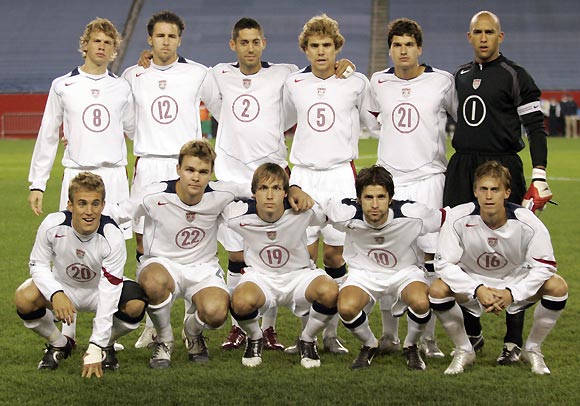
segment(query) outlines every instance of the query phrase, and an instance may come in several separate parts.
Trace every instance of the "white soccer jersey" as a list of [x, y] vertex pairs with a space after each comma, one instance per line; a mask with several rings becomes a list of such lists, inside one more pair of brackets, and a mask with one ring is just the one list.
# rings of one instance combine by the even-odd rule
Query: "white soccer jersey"
[[244, 185], [227, 182], [210, 182], [207, 187], [201, 200], [198, 204], [190, 206], [182, 202], [176, 192], [176, 180], [148, 184], [142, 198], [134, 197], [120, 204], [112, 210], [112, 217], [121, 221], [127, 221], [136, 217], [144, 216], [143, 246], [144, 250], [144, 256], [142, 262], [151, 257], [165, 257], [177, 263], [187, 265], [196, 265], [206, 263], [212, 260], [217, 261], [217, 233], [220, 216], [225, 207], [237, 197], [246, 198], [250, 196], [250, 190]]
[[123, 166], [127, 164], [127, 153], [123, 131], [132, 132], [134, 124], [131, 90], [125, 81], [108, 72], [101, 75], [90, 75], [83, 72], [79, 67], [65, 75], [55, 79], [51, 86], [31, 162], [29, 177], [32, 189], [45, 190], [56, 155], [59, 142], [59, 127], [63, 125], [64, 135], [68, 142], [61, 164], [67, 168], [84, 169], [88, 170], [101, 167]]
[[[435, 258], [435, 268], [438, 275], [457, 294], [473, 295], [475, 290], [482, 282], [494, 286], [499, 281], [505, 280], [505, 287], [509, 288], [515, 301], [520, 301], [528, 298], [535, 294], [544, 282], [556, 272], [556, 263], [548, 231], [541, 221], [530, 211], [512, 203], [506, 203], [508, 219], [506, 224], [493, 231], [481, 220], [479, 204], [473, 202], [457, 206], [450, 211], [446, 221], [441, 230], [439, 238], [438, 251]], [[523, 277], [514, 284], [509, 278], [523, 273]], [[473, 279], [472, 275], [478, 279]]]
[[[299, 69], [293, 64], [272, 64], [262, 61], [262, 67], [256, 74], [246, 75], [241, 72], [238, 64], [221, 63], [211, 69], [209, 76], [215, 83], [211, 87], [218, 95], [212, 95], [212, 99], [221, 98], [221, 109], [218, 116], [219, 122], [216, 143], [217, 158], [215, 164], [216, 177], [221, 180], [249, 182], [255, 169], [264, 162], [273, 162], [283, 167], [287, 166], [287, 152], [284, 136], [285, 127], [283, 112], [282, 96], [284, 83], [289, 74]], [[239, 172], [242, 167], [246, 168], [243, 174]]]
[[374, 73], [371, 79], [371, 92], [380, 109], [382, 125], [379, 139], [378, 156], [378, 164], [385, 167], [392, 173], [396, 186], [402, 186], [419, 181], [431, 175], [445, 172], [447, 164], [446, 153], [446, 131], [447, 113], [456, 119], [457, 109], [457, 99], [453, 76], [446, 72], [425, 65], [425, 71], [414, 79], [406, 80], [396, 77], [394, 68]]
[[203, 85], [208, 69], [204, 66], [179, 56], [176, 62], [167, 66], [160, 66], [153, 64], [147, 69], [137, 65], [127, 68], [122, 76], [130, 83], [135, 102], [135, 108], [136, 126], [134, 140], [134, 155], [139, 156], [151, 156], [177, 157], [182, 146], [187, 142], [194, 139], [201, 139], [202, 135], [199, 108], [201, 99], [206, 100], [206, 94], [210, 94]]
[[297, 126], [290, 154], [290, 161], [294, 164], [317, 170], [327, 170], [358, 158], [358, 142], [361, 132], [361, 126], [376, 127], [376, 118], [371, 112], [378, 110], [373, 106], [368, 78], [357, 72], [346, 79], [340, 79], [333, 76], [326, 79], [321, 79], [312, 74], [310, 66], [291, 75], [286, 79], [283, 98], [286, 120], [290, 122], [296, 121]]
[[90, 341], [101, 347], [108, 345], [111, 334], [114, 313], [118, 310], [118, 305], [123, 285], [123, 274], [126, 257], [125, 241], [121, 231], [111, 218], [102, 215], [98, 230], [93, 234], [86, 236], [78, 234], [72, 227], [72, 215], [68, 210], [50, 214], [45, 218], [38, 230], [35, 243], [30, 256], [30, 274], [35, 284], [46, 299], [50, 300], [57, 291], [85, 291], [88, 295], [98, 290], [98, 302]]
[[358, 269], [376, 273], [382, 273], [386, 271], [398, 271], [413, 265], [420, 266], [424, 263], [423, 254], [417, 244], [417, 238], [428, 233], [438, 231], [445, 216], [445, 211], [432, 209], [420, 203], [393, 200], [391, 205], [386, 223], [379, 227], [373, 227], [365, 221], [361, 206], [353, 199], [345, 199], [340, 202], [331, 200], [325, 211], [331, 224], [336, 228], [346, 233], [343, 256], [349, 266]]
[[307, 247], [306, 228], [310, 226], [320, 226], [327, 219], [318, 205], [302, 213], [293, 212], [287, 200], [285, 200], [285, 211], [281, 218], [274, 222], [268, 222], [260, 218], [257, 213], [255, 200], [249, 200], [245, 202], [235, 202], [229, 205], [224, 212], [227, 226], [243, 237], [245, 262], [254, 269], [267, 273], [282, 274], [306, 268], [314, 269], [315, 265], [310, 258]]

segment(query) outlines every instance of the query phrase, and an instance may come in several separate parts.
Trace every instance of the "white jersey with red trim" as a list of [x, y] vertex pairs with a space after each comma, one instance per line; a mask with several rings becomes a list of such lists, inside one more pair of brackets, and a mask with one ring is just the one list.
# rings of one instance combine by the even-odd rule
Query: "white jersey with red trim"
[[332, 76], [326, 79], [320, 79], [313, 74], [309, 66], [289, 76], [285, 81], [283, 100], [285, 108], [285, 117], [288, 122], [296, 122], [297, 126], [290, 154], [290, 163], [316, 170], [330, 169], [358, 158], [358, 142], [361, 132], [361, 126], [376, 127], [376, 118], [371, 112], [378, 110], [373, 106], [368, 79], [357, 71], [345, 80]]
[[122, 76], [130, 83], [135, 102], [136, 126], [134, 140], [134, 155], [139, 156], [148, 156], [177, 157], [182, 146], [189, 141], [202, 138], [200, 114], [200, 101], [207, 99], [209, 93], [203, 85], [209, 68], [180, 56], [177, 61], [167, 66], [159, 66], [152, 63], [150, 67], [146, 69], [137, 65], [127, 68]]
[[182, 202], [176, 191], [176, 184], [178, 180], [171, 180], [147, 185], [142, 198], [134, 197], [112, 208], [112, 217], [120, 221], [127, 221], [136, 217], [144, 216], [143, 246], [144, 252], [143, 261], [151, 257], [164, 257], [180, 264], [189, 265], [196, 265], [213, 261], [217, 262], [217, 232], [221, 214], [225, 207], [236, 198], [250, 198], [250, 191], [247, 185], [218, 181], [209, 183], [200, 202], [194, 205], [190, 206]]
[[37, 233], [35, 243], [30, 256], [29, 266], [32, 279], [44, 297], [49, 301], [57, 291], [84, 291], [92, 293], [98, 290], [98, 303], [90, 341], [104, 348], [108, 344], [111, 334], [114, 314], [118, 309], [118, 305], [123, 285], [123, 275], [126, 258], [125, 241], [122, 232], [110, 217], [102, 215], [98, 230], [87, 236], [77, 233], [72, 226], [72, 213], [67, 211], [50, 214], [42, 221]]
[[[273, 162], [283, 167], [287, 166], [287, 152], [284, 136], [285, 126], [283, 112], [282, 96], [284, 83], [288, 75], [298, 70], [297, 66], [290, 64], [272, 64], [262, 61], [262, 67], [256, 74], [246, 75], [241, 72], [238, 64], [223, 63], [217, 65], [210, 70], [209, 78], [215, 82], [210, 88], [218, 95], [212, 95], [211, 99], [221, 98], [221, 105], [216, 143], [217, 158], [215, 164], [216, 177], [221, 180], [250, 182], [254, 170], [264, 162]], [[247, 168], [246, 174], [232, 168], [239, 169], [241, 164]]]
[[45, 190], [56, 155], [59, 142], [59, 130], [62, 124], [64, 135], [68, 143], [62, 159], [62, 165], [67, 168], [82, 169], [91, 169], [103, 167], [121, 167], [127, 165], [127, 152], [124, 135], [124, 130], [131, 133], [134, 125], [133, 102], [130, 89], [126, 82], [109, 72], [99, 75], [91, 75], [83, 72], [79, 67], [56, 79], [52, 82], [32, 157], [29, 175], [30, 189]]
[[310, 226], [319, 226], [325, 222], [326, 217], [318, 205], [304, 212], [298, 213], [293, 212], [287, 200], [284, 201], [284, 213], [281, 218], [274, 222], [268, 222], [260, 218], [257, 213], [255, 200], [233, 202], [224, 210], [224, 217], [228, 226], [243, 237], [245, 262], [254, 269], [267, 273], [282, 274], [306, 268], [315, 269], [315, 265], [310, 258], [307, 246], [306, 228]]
[[396, 77], [394, 68], [374, 73], [370, 81], [372, 95], [380, 109], [382, 126], [380, 132], [377, 163], [390, 171], [397, 186], [402, 186], [419, 181], [434, 174], [444, 173], [447, 165], [446, 152], [446, 131], [447, 113], [457, 120], [457, 99], [453, 76], [449, 73], [426, 65], [424, 72], [414, 79], [406, 80]]
[[445, 217], [445, 211], [432, 209], [420, 203], [393, 200], [390, 207], [387, 220], [382, 226], [374, 227], [365, 221], [362, 207], [353, 199], [345, 199], [338, 201], [331, 199], [325, 210], [331, 224], [340, 231], [346, 232], [343, 255], [344, 259], [350, 267], [370, 272], [379, 273], [402, 270], [412, 265], [420, 266], [424, 263], [423, 253], [417, 245], [417, 238], [425, 234], [438, 231]]
[[[439, 277], [456, 293], [470, 296], [481, 283], [488, 286], [496, 286], [498, 281], [506, 280], [505, 287], [509, 288], [515, 301], [525, 300], [535, 294], [544, 282], [556, 272], [556, 263], [548, 230], [538, 218], [530, 211], [512, 203], [506, 203], [507, 223], [497, 229], [490, 229], [481, 218], [479, 205], [475, 202], [457, 206], [451, 210], [440, 232], [437, 253], [435, 259], [435, 269]], [[509, 278], [522, 272], [524, 276], [515, 283]]]

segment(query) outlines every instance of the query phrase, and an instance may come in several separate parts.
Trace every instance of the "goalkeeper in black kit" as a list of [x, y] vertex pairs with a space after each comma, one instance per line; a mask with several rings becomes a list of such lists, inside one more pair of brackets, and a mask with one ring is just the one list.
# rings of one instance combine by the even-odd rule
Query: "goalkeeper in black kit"
[[[443, 201], [444, 206], [454, 206], [474, 200], [473, 189], [473, 176], [477, 167], [487, 161], [496, 160], [509, 169], [512, 180], [509, 201], [523, 205], [533, 211], [543, 210], [547, 202], [551, 200], [552, 194], [546, 181], [547, 149], [546, 133], [539, 100], [541, 93], [531, 76], [525, 69], [506, 58], [499, 49], [504, 37], [498, 16], [488, 11], [480, 11], [472, 17], [467, 37], [474, 50], [474, 60], [459, 67], [455, 74], [455, 84], [459, 101], [456, 128], [452, 144], [455, 150], [447, 169]], [[501, 366], [519, 362], [523, 341], [522, 333], [524, 320], [524, 311], [513, 315], [506, 315], [506, 333], [503, 350], [497, 360]], [[463, 309], [466, 331], [475, 350], [483, 348], [483, 337], [479, 318]], [[517, 153], [525, 147], [521, 129], [523, 124], [528, 137], [533, 168], [531, 184], [527, 192], [522, 161]]]

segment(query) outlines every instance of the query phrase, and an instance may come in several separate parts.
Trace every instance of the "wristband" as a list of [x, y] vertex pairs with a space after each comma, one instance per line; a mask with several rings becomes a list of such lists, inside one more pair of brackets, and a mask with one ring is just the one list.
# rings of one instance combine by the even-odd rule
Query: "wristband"
[[533, 168], [532, 173], [532, 181], [540, 180], [542, 181], [546, 181], [546, 171], [543, 169], [537, 168]]
[[101, 347], [97, 346], [96, 344], [90, 343], [88, 347], [84, 356], [84, 365], [100, 363], [102, 360], [102, 351]]

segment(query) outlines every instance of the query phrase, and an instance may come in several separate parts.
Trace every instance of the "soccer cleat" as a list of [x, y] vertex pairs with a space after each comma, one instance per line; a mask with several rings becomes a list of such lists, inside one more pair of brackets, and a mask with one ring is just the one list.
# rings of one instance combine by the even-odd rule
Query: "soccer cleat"
[[544, 357], [539, 348], [531, 351], [523, 350], [522, 354], [522, 358], [527, 362], [531, 364], [531, 369], [533, 373], [540, 375], [549, 375], [550, 371], [546, 364], [545, 365]]
[[156, 341], [157, 335], [155, 328], [145, 325], [144, 329], [135, 344], [135, 348], [148, 348]]
[[433, 338], [422, 338], [419, 346], [420, 350], [426, 357], [431, 358], [442, 358], [446, 356], [440, 349], [437, 344], [436, 340]]
[[400, 351], [400, 339], [394, 340], [383, 335], [384, 336], [381, 336], [378, 342], [379, 342], [378, 349], [379, 347], [379, 354], [384, 355], [393, 354]]
[[503, 347], [502, 351], [500, 355], [497, 359], [497, 363], [500, 365], [512, 365], [516, 363], [520, 360], [521, 351], [520, 347], [513, 343], [505, 343]]
[[378, 351], [378, 347], [369, 347], [363, 345], [361, 348], [357, 357], [353, 362], [350, 367], [350, 369], [364, 369], [369, 367], [374, 357]]
[[426, 366], [420, 355], [419, 349], [417, 345], [411, 345], [413, 346], [403, 348], [403, 354], [406, 359], [408, 369], [413, 370], [422, 371], [426, 369]]
[[484, 341], [483, 335], [481, 333], [477, 336], [468, 336], [469, 340], [472, 345], [474, 351], [477, 352], [482, 352], [483, 348], [485, 342]]
[[242, 365], [249, 367], [256, 367], [262, 363], [262, 352], [264, 344], [264, 338], [260, 338], [255, 340], [247, 339], [246, 346], [244, 354], [242, 358]]
[[102, 368], [105, 370], [109, 370], [114, 371], [118, 370], [120, 366], [116, 357], [116, 351], [114, 345], [102, 348]]
[[349, 353], [348, 349], [344, 347], [340, 339], [336, 336], [330, 336], [326, 337], [323, 337], [323, 349], [325, 352], [329, 352], [336, 355], [340, 355]]
[[309, 369], [311, 368], [320, 367], [321, 364], [319, 355], [317, 350], [316, 341], [307, 342], [299, 339], [298, 344], [299, 349], [301, 357], [301, 365], [305, 368]]
[[153, 350], [152, 355], [149, 361], [149, 364], [152, 369], [160, 369], [169, 368], [171, 363], [171, 354], [173, 350], [174, 342], [168, 342], [165, 343], [161, 342], [154, 342], [152, 346]]
[[283, 344], [278, 341], [277, 334], [274, 328], [272, 326], [263, 331], [263, 337], [264, 349], [270, 350], [283, 351], [285, 348]]
[[73, 347], [74, 340], [67, 337], [67, 344], [63, 347], [57, 347], [47, 344], [44, 355], [39, 363], [37, 368], [40, 370], [47, 369], [53, 370], [57, 369], [62, 359], [68, 358], [71, 354]]
[[463, 373], [466, 367], [473, 364], [475, 361], [476, 356], [475, 351], [467, 351], [460, 349], [455, 349], [453, 353], [453, 357], [452, 361], [448, 367], [444, 372], [444, 374], [449, 375], [454, 375], [458, 374]]
[[188, 356], [190, 361], [198, 363], [207, 363], [209, 360], [209, 354], [208, 349], [206, 343], [207, 338], [201, 333], [194, 336], [188, 335], [186, 331], [186, 338], [185, 343], [188, 350]]
[[240, 327], [233, 325], [225, 341], [222, 343], [221, 348], [223, 350], [228, 350], [235, 349], [239, 348], [246, 343], [246, 338], [247, 340], [246, 334]]

